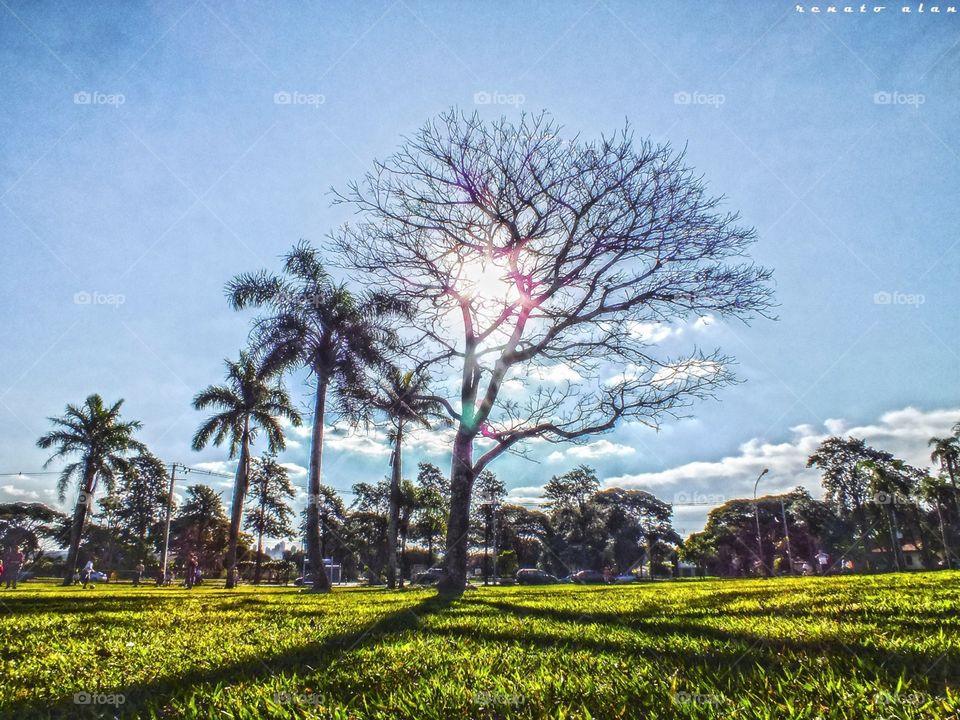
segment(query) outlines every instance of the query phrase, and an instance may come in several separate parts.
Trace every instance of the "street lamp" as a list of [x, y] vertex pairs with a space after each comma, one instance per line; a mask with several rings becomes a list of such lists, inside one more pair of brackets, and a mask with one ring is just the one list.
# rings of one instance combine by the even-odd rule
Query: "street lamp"
[[758, 548], [758, 556], [762, 572], [766, 575], [766, 567], [764, 563], [759, 517], [757, 495], [757, 487], [760, 481], [769, 470], [768, 468], [764, 468], [756, 479], [754, 487], [754, 504], [756, 528]]

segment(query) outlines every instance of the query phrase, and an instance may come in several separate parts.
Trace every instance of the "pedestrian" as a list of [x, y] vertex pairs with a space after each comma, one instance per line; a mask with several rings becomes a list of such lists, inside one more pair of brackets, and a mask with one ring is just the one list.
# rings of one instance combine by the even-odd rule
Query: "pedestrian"
[[135, 567], [134, 572], [134, 581], [133, 583], [135, 587], [139, 587], [145, 568], [143, 561], [139, 561]]
[[80, 578], [83, 587], [86, 588], [87, 586], [94, 587], [92, 580], [92, 575], [94, 571], [94, 565], [92, 559], [87, 561], [81, 573]]
[[198, 564], [196, 556], [192, 554], [188, 557], [185, 580], [185, 584], [188, 589], [192, 589], [195, 583]]
[[3, 575], [6, 579], [6, 589], [12, 588], [16, 590], [19, 573], [24, 560], [24, 554], [20, 551], [19, 546], [13, 545], [8, 550], [3, 560]]
[[823, 575], [827, 574], [830, 557], [827, 553], [822, 550], [816, 555], [816, 559], [819, 567], [820, 574]]

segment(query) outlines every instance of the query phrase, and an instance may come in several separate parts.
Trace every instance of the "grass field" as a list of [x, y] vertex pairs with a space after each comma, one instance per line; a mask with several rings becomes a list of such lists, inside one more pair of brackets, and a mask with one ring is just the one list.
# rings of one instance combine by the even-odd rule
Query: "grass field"
[[33, 717], [400, 718], [769, 718], [954, 718], [960, 706], [960, 572], [862, 577], [689, 582], [607, 587], [481, 588], [450, 604], [440, 602], [433, 591], [341, 590], [324, 597], [289, 589], [165, 589], [106, 586], [86, 590], [33, 583], [0, 594], [1, 718]]

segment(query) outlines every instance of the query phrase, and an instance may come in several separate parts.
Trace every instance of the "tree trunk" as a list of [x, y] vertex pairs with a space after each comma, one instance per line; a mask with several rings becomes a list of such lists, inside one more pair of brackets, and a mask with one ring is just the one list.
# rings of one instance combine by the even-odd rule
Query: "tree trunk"
[[323, 429], [325, 413], [325, 403], [329, 379], [324, 372], [318, 370], [313, 426], [312, 430], [307, 515], [307, 555], [313, 580], [313, 591], [330, 592], [330, 583], [323, 561], [320, 524], [320, 494], [323, 444]]
[[944, 557], [946, 569], [951, 569], [952, 567], [951, 551], [947, 539], [939, 498], [935, 498], [935, 505], [937, 512], [942, 543], [944, 550]]
[[232, 589], [236, 586], [235, 571], [237, 559], [237, 550], [244, 503], [247, 491], [249, 455], [249, 415], [244, 419], [244, 428], [232, 502], [228, 550], [225, 564], [227, 572], [226, 589]]
[[446, 543], [446, 568], [448, 572], [438, 585], [439, 592], [445, 596], [458, 597], [463, 594], [466, 582], [470, 504], [474, 478], [472, 458], [472, 437], [461, 428], [454, 441], [451, 475], [451, 501]]
[[66, 565], [63, 586], [71, 586], [76, 572], [80, 544], [87, 513], [92, 500], [95, 489], [95, 474], [89, 467], [85, 472], [82, 485], [75, 508], [73, 520], [71, 526], [71, 538]]
[[402, 422], [398, 421], [396, 431], [395, 443], [392, 461], [392, 469], [390, 486], [389, 509], [387, 536], [387, 584], [389, 589], [395, 589], [397, 582], [397, 542], [399, 521], [400, 489], [402, 468], [401, 467]]
[[258, 536], [257, 553], [255, 569], [255, 577], [254, 584], [259, 585], [261, 580], [263, 545], [263, 521], [265, 510], [266, 488], [261, 496], [260, 519], [260, 527], [258, 531]]

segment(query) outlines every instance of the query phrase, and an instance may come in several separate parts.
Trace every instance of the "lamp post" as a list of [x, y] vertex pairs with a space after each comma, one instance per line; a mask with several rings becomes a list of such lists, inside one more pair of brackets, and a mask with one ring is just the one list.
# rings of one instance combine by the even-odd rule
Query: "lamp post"
[[757, 495], [757, 487], [760, 481], [769, 470], [768, 468], [764, 468], [756, 479], [754, 487], [754, 504], [756, 528], [758, 548], [757, 549], [761, 570], [766, 576], [766, 567], [764, 562], [759, 517]]
[[793, 575], [793, 557], [788, 524], [782, 495], [780, 501], [782, 519], [783, 521], [787, 552], [789, 564], [789, 570], [788, 574]]

